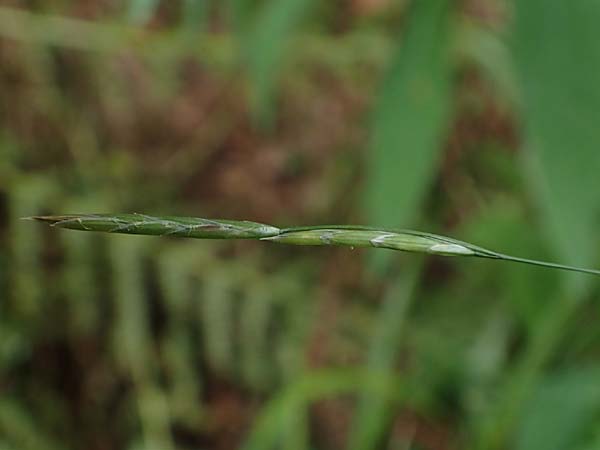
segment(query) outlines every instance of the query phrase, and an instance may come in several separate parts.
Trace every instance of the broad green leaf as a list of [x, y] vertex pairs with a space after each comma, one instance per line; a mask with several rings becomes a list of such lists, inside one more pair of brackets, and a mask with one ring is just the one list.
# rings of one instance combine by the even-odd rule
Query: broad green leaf
[[414, 220], [424, 195], [431, 183], [442, 146], [449, 113], [451, 90], [451, 65], [448, 57], [450, 28], [450, 2], [446, 0], [413, 1], [407, 24], [380, 94], [374, 115], [366, 202], [371, 222], [385, 226], [404, 226]]
[[516, 2], [516, 21], [514, 47], [517, 74], [521, 84], [526, 137], [528, 147], [529, 179], [541, 206], [544, 228], [556, 251], [569, 263], [590, 264], [598, 260], [598, 215], [600, 211], [600, 190], [597, 185], [600, 171], [600, 127], [597, 122], [600, 115], [600, 84], [597, 79], [600, 72], [600, 41], [598, 31], [600, 20], [600, 0], [565, 2], [558, 0], [532, 0]]
[[584, 443], [587, 432], [593, 429], [596, 423], [600, 409], [600, 367], [555, 376], [541, 384], [536, 391], [530, 404], [525, 408], [516, 442], [516, 450], [569, 450], [575, 448]]

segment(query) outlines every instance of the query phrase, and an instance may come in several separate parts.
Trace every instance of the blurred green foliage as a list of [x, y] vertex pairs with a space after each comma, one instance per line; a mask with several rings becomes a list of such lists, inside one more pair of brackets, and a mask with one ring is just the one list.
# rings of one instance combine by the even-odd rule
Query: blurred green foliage
[[41, 2], [1, 2], [0, 8], [0, 449], [381, 449], [600, 449], [598, 284], [595, 278], [502, 263], [392, 255], [373, 272], [369, 251], [268, 246], [250, 242], [211, 242], [62, 232], [19, 220], [32, 214], [82, 212], [137, 212], [245, 219], [284, 225], [311, 223], [364, 223], [431, 230], [512, 254], [589, 266], [600, 265], [598, 174], [600, 98], [599, 2], [396, 0], [220, 0]]

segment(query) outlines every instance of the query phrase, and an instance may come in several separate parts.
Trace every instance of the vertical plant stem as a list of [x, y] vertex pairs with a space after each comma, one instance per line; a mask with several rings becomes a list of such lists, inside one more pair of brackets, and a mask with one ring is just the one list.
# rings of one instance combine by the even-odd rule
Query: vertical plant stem
[[[394, 367], [401, 341], [401, 335], [404, 330], [403, 324], [409, 307], [414, 296], [422, 265], [422, 261], [406, 270], [403, 276], [388, 289], [380, 310], [373, 339], [370, 346], [367, 364], [367, 384], [380, 382], [379, 374], [385, 374], [392, 383]], [[381, 439], [389, 422], [392, 403], [384, 396], [375, 394], [371, 387], [367, 386], [362, 394], [355, 417], [350, 438], [350, 450], [365, 450], [379, 448]]]
[[147, 450], [174, 450], [170, 429], [170, 417], [167, 398], [156, 381], [156, 368], [152, 354], [151, 342], [153, 342], [149, 328], [148, 312], [143, 291], [143, 241], [124, 239], [111, 240], [110, 252], [114, 269], [114, 285], [117, 316], [115, 335], [115, 349], [122, 365], [129, 373], [133, 382], [134, 396], [138, 411], [144, 446]]

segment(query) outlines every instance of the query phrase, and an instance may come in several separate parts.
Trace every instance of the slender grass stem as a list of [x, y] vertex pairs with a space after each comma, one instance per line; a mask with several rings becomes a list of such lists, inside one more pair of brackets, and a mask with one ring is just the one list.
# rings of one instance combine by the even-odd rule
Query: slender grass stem
[[600, 270], [577, 267], [549, 262], [528, 259], [499, 253], [468, 243], [443, 236], [412, 230], [399, 230], [349, 225], [327, 225], [281, 228], [255, 222], [170, 216], [154, 216], [137, 214], [95, 214], [44, 216], [35, 216], [28, 218], [43, 221], [55, 227], [86, 231], [182, 237], [205, 239], [255, 239], [284, 244], [325, 246], [330, 245], [357, 247], [372, 247], [445, 256], [469, 256], [501, 260], [589, 274], [600, 275]]

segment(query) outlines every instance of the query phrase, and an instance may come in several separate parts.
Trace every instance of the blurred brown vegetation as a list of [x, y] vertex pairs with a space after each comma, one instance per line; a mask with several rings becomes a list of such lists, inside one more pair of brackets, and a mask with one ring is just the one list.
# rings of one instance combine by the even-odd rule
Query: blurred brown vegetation
[[[543, 381], [545, 366], [580, 367], [597, 360], [600, 344], [593, 303], [585, 303], [597, 289], [567, 291], [567, 282], [551, 271], [478, 262], [396, 256], [377, 272], [366, 250], [283, 248], [252, 242], [217, 242], [92, 235], [49, 230], [18, 220], [32, 214], [117, 211], [255, 220], [272, 224], [359, 223], [386, 216], [369, 213], [368, 185], [380, 175], [372, 170], [374, 116], [392, 62], [412, 17], [410, 2], [385, 0], [318, 1], [296, 32], [271, 36], [289, 44], [275, 65], [255, 61], [252, 23], [267, 23], [269, 1], [189, 2], [88, 0], [84, 1], [1, 1], [0, 11], [0, 449], [190, 449], [273, 448], [273, 443], [293, 449], [400, 448], [442, 450], [464, 448], [511, 448], [528, 401], [519, 392], [533, 392]], [[520, 114], [521, 99], [505, 39], [515, 9], [501, 0], [450, 2], [456, 30], [449, 39], [451, 91], [430, 179], [423, 178], [417, 211], [407, 211], [400, 226], [415, 225], [525, 256], [541, 257], [559, 253], [539, 230], [538, 205], [520, 171], [525, 123]], [[357, 367], [398, 377], [379, 384], [394, 393], [380, 405], [368, 403], [382, 397], [361, 382], [332, 399], [311, 392], [334, 392]], [[397, 166], [398, 190], [385, 194], [389, 205], [402, 204], [404, 167]], [[597, 425], [589, 434], [589, 450], [599, 441]], [[254, 85], [272, 76], [263, 93]], [[421, 154], [419, 149], [402, 148], [398, 152]]]

